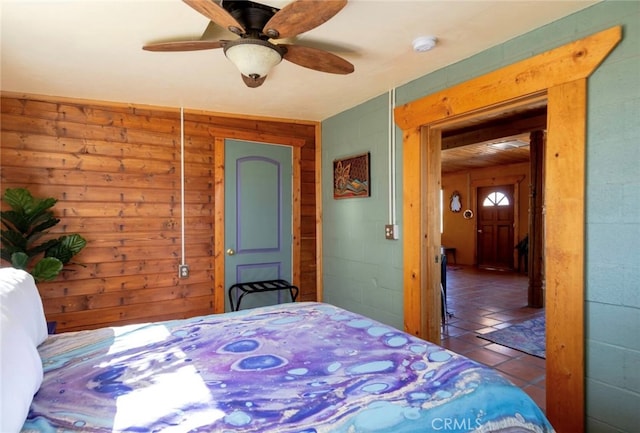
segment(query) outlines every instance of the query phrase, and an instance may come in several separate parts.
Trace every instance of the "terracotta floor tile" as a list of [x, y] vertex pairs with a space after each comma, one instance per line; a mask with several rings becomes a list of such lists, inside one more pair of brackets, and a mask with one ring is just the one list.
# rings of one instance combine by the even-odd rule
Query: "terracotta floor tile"
[[497, 313], [493, 313], [488, 315], [487, 317], [503, 322], [509, 322], [513, 320], [514, 316], [503, 312], [499, 312]]
[[479, 321], [485, 319], [488, 314], [492, 314], [492, 312], [476, 307], [474, 308], [467, 305], [464, 309], [456, 308], [449, 308], [450, 312], [452, 310], [453, 314], [457, 317], [463, 320], [472, 321], [479, 323]]
[[488, 349], [489, 349], [512, 358], [516, 358], [523, 354], [521, 353], [523, 352], [494, 343], [490, 344], [484, 347]]
[[522, 379], [528, 382], [531, 382], [535, 380], [539, 380], [545, 373], [545, 370], [536, 366], [524, 363], [516, 359], [512, 359], [497, 366], [498, 369], [506, 373], [511, 375]]
[[496, 331], [498, 329], [491, 327], [484, 327], [486, 328], [476, 329], [473, 331], [477, 333], [480, 334], [485, 334]]
[[512, 383], [517, 386], [521, 388], [528, 385], [528, 382], [525, 381], [521, 379], [510, 375], [499, 370], [497, 370], [500, 374]]
[[545, 389], [539, 387], [534, 385], [529, 385], [522, 388], [534, 401], [542, 410], [544, 413], [546, 410], [546, 393]]
[[484, 326], [480, 324], [475, 322], [464, 320], [460, 320], [456, 322], [454, 326], [468, 331], [472, 331], [476, 329], [481, 328]]
[[545, 410], [546, 360], [478, 338], [478, 335], [507, 327], [530, 318], [544, 310], [527, 307], [527, 291], [528, 283], [526, 275], [500, 271], [482, 270], [469, 266], [458, 265], [447, 268], [447, 310], [453, 314], [443, 332], [443, 346], [475, 360], [494, 367], [502, 375], [516, 385], [524, 389], [541, 408]]
[[455, 315], [447, 318], [447, 323], [452, 324], [457, 323], [455, 322], [462, 320]]
[[468, 330], [460, 328], [456, 326], [452, 325], [445, 325], [442, 334], [450, 337], [459, 336], [464, 334], [468, 332]]
[[446, 339], [447, 340], [443, 341], [442, 346], [455, 352], [462, 354], [464, 354], [473, 350], [477, 350], [478, 346], [459, 339], [455, 337]]
[[465, 356], [484, 364], [492, 367], [502, 363], [511, 359], [510, 357], [503, 355], [483, 347], [484, 348], [479, 348], [470, 352], [465, 353]]
[[528, 354], [524, 354], [520, 353], [521, 354], [517, 357], [520, 361], [534, 365], [540, 368], [545, 369], [546, 367], [546, 361], [545, 359], [534, 356]]
[[498, 320], [487, 317], [482, 317], [478, 319], [469, 319], [477, 322], [485, 326], [496, 327], [496, 325], [502, 325], [503, 323], [504, 322]]
[[468, 333], [457, 336], [458, 340], [459, 339], [475, 345], [478, 346], [484, 346], [490, 343], [489, 341], [482, 339], [477, 337], [477, 334], [473, 333]]
[[503, 308], [501, 307], [484, 305], [483, 308], [483, 309], [488, 311], [491, 313], [498, 312], [502, 310]]
[[540, 379], [536, 381], [533, 381], [532, 384], [542, 388], [545, 389], [546, 387], [546, 375]]

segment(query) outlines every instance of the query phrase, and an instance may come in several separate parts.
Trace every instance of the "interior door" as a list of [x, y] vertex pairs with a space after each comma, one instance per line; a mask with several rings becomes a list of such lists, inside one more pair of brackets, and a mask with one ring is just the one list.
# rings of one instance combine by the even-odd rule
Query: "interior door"
[[480, 187], [477, 191], [478, 215], [477, 238], [478, 266], [484, 268], [492, 268], [513, 270], [514, 260], [514, 244], [513, 240], [514, 224], [514, 208], [513, 185], [502, 185], [500, 186]]
[[[292, 280], [292, 152], [291, 147], [234, 140], [225, 140], [225, 147], [225, 312], [230, 310], [228, 289], [235, 283], [279, 279]], [[247, 294], [242, 300], [240, 308], [243, 309], [289, 301], [291, 296], [286, 291]], [[236, 306], [239, 293], [234, 290], [232, 294]]]

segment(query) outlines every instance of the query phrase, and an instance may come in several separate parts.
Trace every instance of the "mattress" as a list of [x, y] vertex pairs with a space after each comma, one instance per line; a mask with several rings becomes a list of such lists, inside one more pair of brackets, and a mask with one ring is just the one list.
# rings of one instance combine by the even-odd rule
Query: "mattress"
[[187, 319], [59, 334], [49, 337], [39, 348], [44, 367], [44, 380], [31, 405], [23, 432], [242, 432], [321, 433], [394, 432], [552, 432], [553, 428], [533, 401], [494, 370], [467, 358], [363, 316], [324, 303], [290, 303], [281, 305]]

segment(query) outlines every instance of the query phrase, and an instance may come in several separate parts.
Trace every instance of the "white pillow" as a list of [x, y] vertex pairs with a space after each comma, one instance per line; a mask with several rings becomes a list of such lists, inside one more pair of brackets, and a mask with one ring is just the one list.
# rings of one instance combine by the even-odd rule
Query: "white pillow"
[[2, 314], [11, 318], [12, 322], [18, 324], [25, 330], [26, 334], [36, 346], [42, 343], [47, 337], [48, 333], [46, 320], [41, 299], [33, 278], [28, 272], [10, 267], [5, 268], [0, 268], [0, 306]]
[[43, 369], [42, 362], [36, 347], [24, 329], [10, 317], [2, 312], [0, 322], [0, 432], [7, 433], [19, 432], [25, 422], [34, 394], [38, 391], [43, 379]]

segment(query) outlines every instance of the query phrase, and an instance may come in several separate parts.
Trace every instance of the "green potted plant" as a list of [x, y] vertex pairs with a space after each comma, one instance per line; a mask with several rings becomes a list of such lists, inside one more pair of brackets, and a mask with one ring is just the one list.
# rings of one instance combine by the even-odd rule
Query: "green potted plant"
[[12, 209], [0, 212], [0, 217], [2, 224], [1, 236], [2, 244], [0, 251], [2, 260], [6, 261], [16, 268], [29, 271], [36, 281], [49, 281], [55, 279], [72, 257], [81, 251], [86, 245], [86, 240], [78, 234], [63, 235], [57, 238], [43, 239], [49, 229], [60, 222], [50, 209], [56, 204], [57, 198], [34, 198], [28, 190], [23, 188], [6, 189], [3, 199]]

